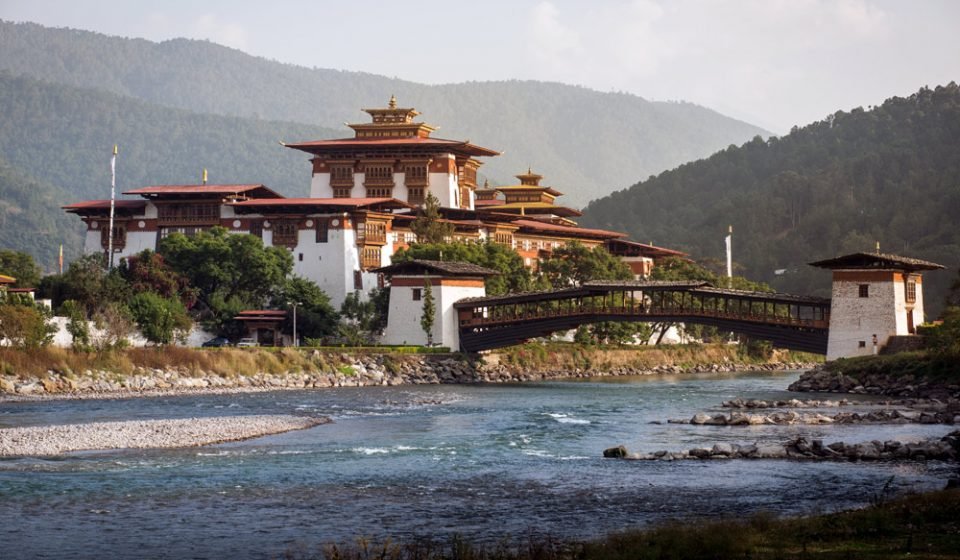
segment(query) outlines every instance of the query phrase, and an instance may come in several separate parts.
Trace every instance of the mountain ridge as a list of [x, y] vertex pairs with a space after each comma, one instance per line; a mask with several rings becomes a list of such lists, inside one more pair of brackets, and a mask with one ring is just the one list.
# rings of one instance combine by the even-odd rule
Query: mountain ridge
[[[177, 38], [158, 43], [142, 39], [129, 39], [80, 30], [48, 28], [37, 24], [0, 21], [0, 69], [66, 85], [104, 90], [158, 104], [197, 112], [337, 127], [345, 120], [366, 120], [359, 108], [384, 106], [391, 93], [397, 96], [401, 105], [417, 107], [426, 122], [439, 126], [442, 136], [472, 141], [505, 153], [487, 163], [480, 171], [497, 184], [512, 183], [512, 176], [530, 166], [544, 174], [547, 182], [567, 194], [562, 203], [577, 207], [641, 178], [769, 132], [692, 103], [650, 101], [633, 94], [599, 92], [580, 86], [528, 80], [511, 80], [428, 85], [362, 72], [304, 67], [265, 59], [207, 41]], [[338, 128], [347, 137], [351, 131]]]
[[733, 257], [747, 277], [768, 283], [782, 291], [829, 296], [829, 275], [805, 265], [809, 262], [846, 253], [874, 250], [878, 241], [884, 251], [922, 258], [946, 265], [950, 271], [927, 274], [927, 309], [935, 317], [960, 264], [960, 230], [956, 226], [960, 210], [960, 87], [952, 83], [932, 89], [926, 87], [907, 97], [894, 97], [870, 110], [839, 111], [821, 121], [795, 128], [783, 138], [757, 139], [656, 175], [587, 205], [581, 224], [623, 231], [637, 239], [652, 240], [690, 253], [694, 258], [718, 261], [723, 258], [723, 237], [731, 223], [734, 228]]

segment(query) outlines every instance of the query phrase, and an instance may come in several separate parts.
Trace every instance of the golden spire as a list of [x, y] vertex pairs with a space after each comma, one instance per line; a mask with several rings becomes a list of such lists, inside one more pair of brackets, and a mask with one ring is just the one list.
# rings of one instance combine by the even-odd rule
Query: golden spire
[[397, 105], [397, 101], [395, 95], [391, 95], [391, 97], [388, 104], [389, 109], [396, 109]]

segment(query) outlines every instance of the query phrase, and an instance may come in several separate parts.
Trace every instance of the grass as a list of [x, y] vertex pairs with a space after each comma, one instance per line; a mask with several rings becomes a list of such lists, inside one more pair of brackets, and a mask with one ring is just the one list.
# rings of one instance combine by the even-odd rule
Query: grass
[[942, 356], [926, 351], [915, 351], [888, 355], [869, 356], [840, 359], [831, 362], [825, 366], [827, 370], [857, 378], [875, 374], [893, 374], [901, 376], [911, 375], [936, 380], [960, 379], [960, 360], [956, 357]]
[[322, 558], [326, 560], [370, 560], [374, 559], [407, 560], [586, 560], [752, 559], [811, 559], [834, 560], [861, 559], [906, 559], [939, 560], [960, 557], [960, 489], [914, 495], [872, 505], [859, 510], [807, 517], [782, 519], [761, 513], [743, 521], [723, 520], [708, 522], [671, 522], [649, 530], [620, 532], [589, 542], [566, 542], [548, 538], [531, 538], [526, 542], [488, 546], [475, 545], [458, 536], [447, 543], [425, 542], [398, 544], [388, 542], [375, 544], [363, 539], [349, 545], [328, 545], [317, 555], [288, 552], [287, 558]]

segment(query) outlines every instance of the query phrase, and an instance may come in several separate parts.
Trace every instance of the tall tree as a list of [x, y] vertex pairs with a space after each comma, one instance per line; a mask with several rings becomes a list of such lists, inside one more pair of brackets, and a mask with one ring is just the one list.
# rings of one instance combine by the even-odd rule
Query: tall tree
[[435, 244], [448, 242], [454, 231], [454, 224], [442, 220], [439, 200], [432, 192], [428, 192], [423, 208], [418, 211], [418, 216], [411, 225], [411, 230], [416, 234], [418, 243], [426, 243]]
[[430, 281], [427, 280], [423, 289], [423, 296], [422, 315], [420, 320], [420, 324], [422, 329], [426, 335], [427, 339], [427, 346], [433, 346], [433, 329], [435, 322], [435, 317], [436, 309]]

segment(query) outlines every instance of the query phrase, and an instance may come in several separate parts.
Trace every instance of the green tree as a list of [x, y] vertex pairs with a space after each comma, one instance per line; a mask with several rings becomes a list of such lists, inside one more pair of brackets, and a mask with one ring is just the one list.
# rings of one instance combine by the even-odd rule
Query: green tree
[[86, 315], [91, 317], [100, 308], [110, 302], [122, 302], [128, 300], [130, 293], [129, 286], [118, 270], [107, 271], [104, 267], [104, 256], [98, 253], [84, 256], [72, 262], [64, 275], [53, 275], [45, 277], [41, 283], [41, 295], [52, 299], [55, 307], [59, 307], [66, 300], [74, 300], [82, 306]]
[[578, 242], [571, 242], [553, 251], [550, 257], [541, 261], [539, 268], [540, 273], [554, 289], [559, 289], [577, 286], [592, 280], [630, 280], [634, 278], [629, 266], [620, 259], [610, 254], [605, 248], [598, 246], [590, 249]]
[[90, 332], [86, 314], [84, 308], [74, 300], [66, 300], [61, 307], [61, 313], [68, 318], [67, 329], [72, 338], [72, 348], [76, 351], [88, 351], [91, 347]]
[[230, 234], [225, 228], [215, 227], [192, 236], [173, 234], [162, 240], [159, 252], [173, 270], [189, 279], [189, 284], [195, 288], [202, 318], [222, 335], [235, 337], [238, 333], [233, 317], [240, 310], [265, 306], [272, 298], [281, 294], [287, 284], [287, 277], [293, 269], [293, 259], [289, 251], [281, 247], [265, 247], [260, 238], [252, 235]]
[[30, 349], [49, 345], [58, 329], [48, 321], [51, 315], [47, 307], [29, 302], [10, 299], [4, 303], [0, 303], [0, 339], [6, 339], [11, 346]]
[[149, 341], [158, 345], [165, 345], [184, 338], [191, 328], [192, 323], [181, 301], [176, 298], [166, 298], [152, 292], [141, 292], [132, 298], [129, 305], [133, 317], [143, 336]]
[[341, 306], [341, 323], [338, 330], [340, 334], [352, 344], [359, 345], [375, 339], [385, 329], [389, 304], [389, 289], [378, 289], [370, 292], [368, 300], [363, 300], [357, 292], [349, 293]]
[[435, 244], [448, 242], [455, 229], [453, 224], [443, 220], [440, 214], [440, 203], [438, 199], [432, 192], [428, 192], [423, 208], [418, 211], [418, 216], [411, 225], [411, 230], [416, 234], [418, 243], [428, 243]]
[[320, 338], [333, 334], [336, 330], [338, 315], [330, 303], [329, 297], [314, 282], [301, 277], [295, 276], [288, 279], [281, 292], [273, 299], [273, 307], [290, 311], [282, 327], [283, 332], [293, 334], [292, 316], [292, 309], [296, 304], [297, 330], [297, 338]]
[[188, 278], [172, 269], [165, 261], [162, 255], [148, 249], [122, 260], [118, 268], [120, 275], [129, 283], [132, 293], [151, 292], [158, 294], [164, 297], [178, 297], [188, 309], [195, 305], [198, 290], [190, 286]]
[[431, 283], [428, 279], [423, 290], [423, 299], [422, 314], [420, 322], [421, 327], [427, 338], [427, 346], [433, 346], [433, 328], [435, 321], [435, 314], [436, 310], [433, 296]]
[[13, 287], [24, 288], [38, 288], [41, 278], [41, 270], [30, 254], [18, 251], [10, 250], [0, 250], [0, 274], [14, 277], [17, 280]]

